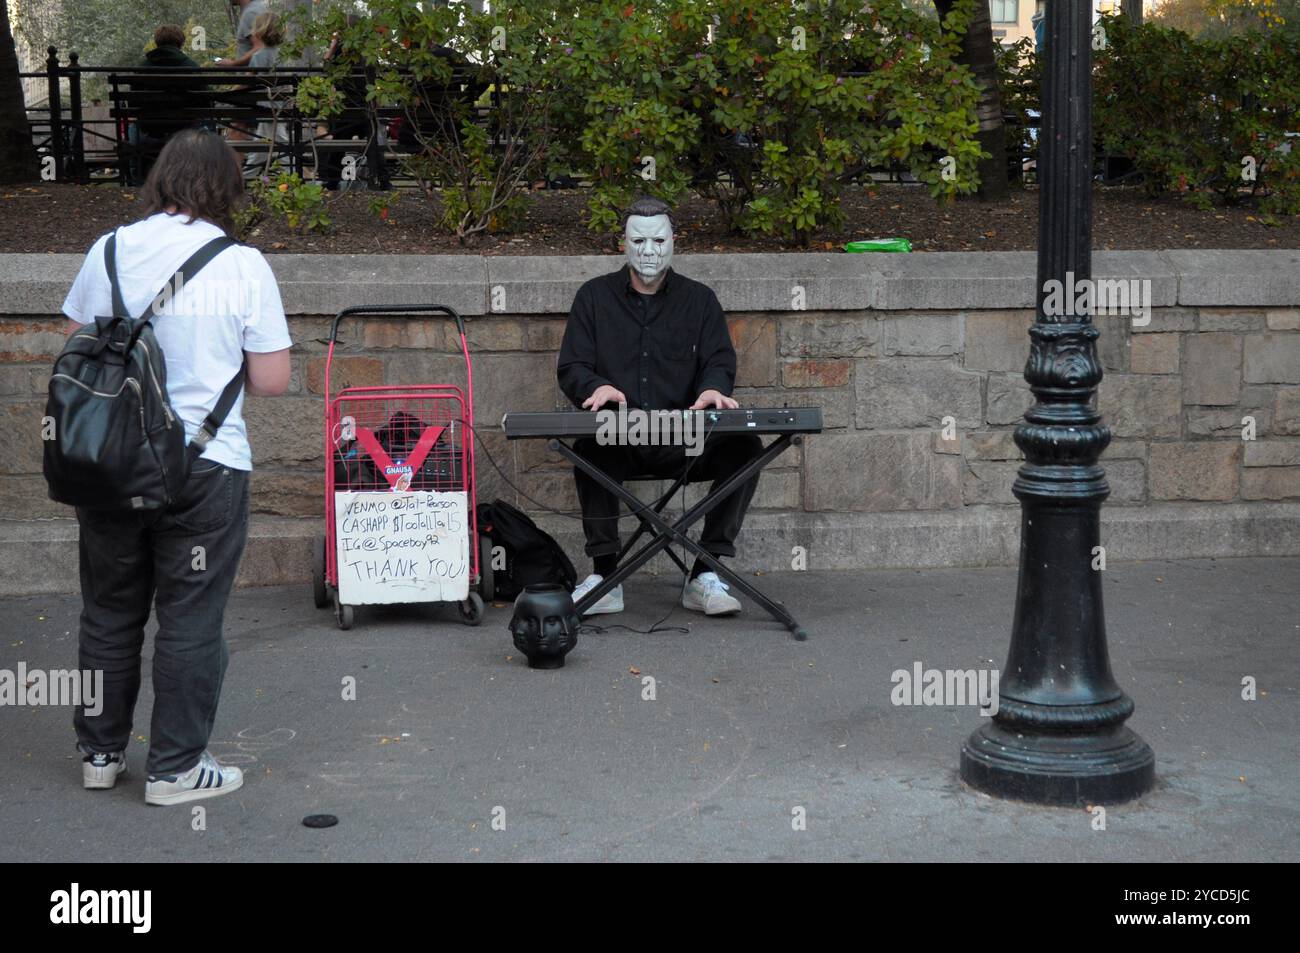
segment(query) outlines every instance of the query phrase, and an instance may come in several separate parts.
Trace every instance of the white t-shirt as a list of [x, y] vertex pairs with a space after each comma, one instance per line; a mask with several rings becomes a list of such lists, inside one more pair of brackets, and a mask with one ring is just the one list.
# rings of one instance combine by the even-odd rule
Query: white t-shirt
[[[246, 352], [263, 353], [288, 349], [292, 345], [278, 287], [270, 267], [259, 250], [234, 245], [224, 250], [192, 278], [186, 275], [181, 289], [153, 320], [154, 334], [165, 355], [168, 400], [185, 425], [187, 439], [191, 439], [229, 381], [239, 370]], [[117, 271], [124, 303], [133, 318], [144, 314], [163, 285], [190, 256], [210, 240], [224, 234], [216, 225], [199, 220], [186, 224], [187, 216], [159, 213], [118, 230], [116, 246]], [[92, 247], [62, 307], [69, 319], [85, 324], [112, 313], [111, 289], [104, 262], [105, 234]], [[202, 457], [238, 470], [252, 470], [251, 454], [242, 413], [243, 391]]]

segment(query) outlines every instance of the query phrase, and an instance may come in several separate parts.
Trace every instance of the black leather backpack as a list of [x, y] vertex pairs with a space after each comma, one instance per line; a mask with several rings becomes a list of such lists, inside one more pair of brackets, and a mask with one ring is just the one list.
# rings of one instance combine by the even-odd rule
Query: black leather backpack
[[212, 239], [187, 260], [155, 298], [144, 315], [133, 319], [127, 314], [116, 272], [116, 234], [109, 236], [104, 249], [105, 264], [112, 290], [112, 316], [99, 317], [71, 336], [56, 361], [49, 385], [44, 425], [44, 473], [52, 500], [80, 507], [114, 510], [146, 510], [167, 507], [177, 499], [191, 468], [224, 421], [244, 385], [244, 367], [227, 384], [194, 440], [186, 445], [184, 424], [171, 408], [167, 395], [165, 360], [150, 324], [173, 281], [188, 281], [221, 252], [237, 242], [227, 237]]
[[493, 566], [494, 594], [496, 598], [513, 599], [528, 585], [538, 583], [556, 583], [572, 590], [576, 582], [576, 569], [556, 540], [536, 525], [527, 515], [505, 501], [498, 499], [490, 503], [479, 503], [476, 511], [478, 532], [490, 538], [493, 548], [500, 545], [504, 551], [504, 567]]

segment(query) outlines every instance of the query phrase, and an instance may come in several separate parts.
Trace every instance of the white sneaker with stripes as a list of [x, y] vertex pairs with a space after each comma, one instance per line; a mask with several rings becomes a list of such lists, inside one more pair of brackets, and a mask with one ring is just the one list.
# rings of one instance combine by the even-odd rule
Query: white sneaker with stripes
[[[586, 616], [618, 613], [624, 611], [623, 591], [621, 585], [608, 592], [583, 614]], [[572, 591], [572, 599], [576, 603], [603, 581], [603, 576], [592, 573]]]
[[97, 789], [104, 790], [113, 788], [118, 778], [127, 775], [126, 751], [109, 753], [84, 753], [83, 758], [83, 788], [88, 789]]
[[169, 805], [216, 797], [233, 792], [242, 786], [243, 774], [239, 768], [219, 765], [208, 751], [204, 751], [198, 764], [188, 771], [178, 775], [160, 776], [150, 775], [146, 784], [145, 800], [148, 805]]
[[729, 586], [721, 581], [717, 574], [711, 571], [701, 573], [697, 578], [688, 580], [684, 588], [681, 603], [684, 608], [711, 616], [728, 615], [741, 612], [741, 603], [729, 594]]

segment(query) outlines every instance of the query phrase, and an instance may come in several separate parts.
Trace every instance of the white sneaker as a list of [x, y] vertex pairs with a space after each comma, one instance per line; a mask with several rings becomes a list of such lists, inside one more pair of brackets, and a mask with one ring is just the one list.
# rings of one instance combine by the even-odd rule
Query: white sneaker
[[150, 775], [146, 787], [145, 801], [148, 805], [165, 805], [181, 803], [215, 797], [233, 792], [242, 786], [243, 774], [239, 768], [219, 765], [208, 751], [204, 751], [198, 764], [188, 771], [178, 775], [162, 776]]
[[685, 608], [712, 616], [733, 614], [741, 611], [741, 602], [728, 594], [729, 587], [712, 571], [702, 573], [697, 577], [688, 581], [684, 589], [681, 604]]
[[109, 753], [88, 753], [83, 755], [83, 788], [88, 789], [110, 789], [114, 787], [118, 778], [127, 774], [126, 754], [124, 750], [119, 752]]
[[[623, 593], [621, 584], [606, 594], [584, 613], [585, 616], [617, 613], [623, 611], [624, 607]], [[592, 573], [574, 589], [572, 594], [573, 602], [577, 602], [604, 580], [603, 576]]]

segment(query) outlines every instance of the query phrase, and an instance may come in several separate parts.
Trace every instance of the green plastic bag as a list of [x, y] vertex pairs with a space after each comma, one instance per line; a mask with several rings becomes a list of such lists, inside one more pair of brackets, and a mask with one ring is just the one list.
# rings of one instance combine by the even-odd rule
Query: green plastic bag
[[911, 242], [905, 238], [887, 238], [855, 241], [848, 242], [844, 247], [844, 251], [852, 253], [867, 252], [912, 252]]

